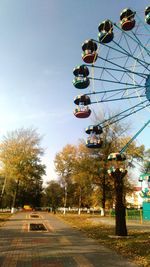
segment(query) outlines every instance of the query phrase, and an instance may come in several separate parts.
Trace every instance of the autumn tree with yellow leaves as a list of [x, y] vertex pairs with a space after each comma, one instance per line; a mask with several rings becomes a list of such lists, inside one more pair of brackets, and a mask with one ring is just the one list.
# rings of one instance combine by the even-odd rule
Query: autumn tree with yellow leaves
[[12, 207], [18, 206], [22, 206], [25, 204], [29, 204], [33, 206], [37, 206], [40, 205], [40, 199], [42, 191], [42, 177], [45, 173], [45, 166], [41, 162], [41, 157], [44, 152], [40, 145], [41, 138], [38, 134], [35, 129], [25, 129], [21, 128], [21, 129], [13, 131], [4, 136], [2, 141], [0, 144], [0, 158], [1, 168], [0, 170], [1, 174], [4, 178], [5, 186], [5, 190], [3, 190], [4, 199], [6, 204]]

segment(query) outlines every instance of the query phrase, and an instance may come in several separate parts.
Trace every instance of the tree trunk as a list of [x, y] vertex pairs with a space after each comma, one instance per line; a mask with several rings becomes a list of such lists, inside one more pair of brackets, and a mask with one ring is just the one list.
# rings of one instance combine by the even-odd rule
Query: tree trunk
[[106, 196], [106, 192], [105, 179], [105, 175], [104, 173], [102, 180], [103, 178], [102, 183], [102, 207], [101, 216], [105, 216], [105, 208]]
[[78, 211], [78, 215], [82, 214], [81, 213], [81, 187], [79, 187], [79, 202]]
[[112, 173], [113, 179], [114, 177], [115, 193], [116, 200], [115, 207], [116, 219], [115, 234], [118, 236], [127, 236], [126, 218], [126, 212], [124, 200], [124, 183], [123, 179], [125, 176], [127, 172], [127, 171], [122, 172], [118, 169], [116, 169], [115, 172]]
[[63, 214], [66, 214], [66, 210], [67, 200], [67, 186], [65, 185], [64, 191], [65, 189], [64, 195], [65, 193], [64, 198], [64, 210]]
[[14, 193], [12, 205], [12, 208], [15, 208], [16, 204], [16, 200], [18, 192], [19, 184], [20, 180], [18, 179], [16, 184], [16, 188]]
[[0, 198], [0, 209], [2, 206], [2, 202], [5, 189], [6, 183], [6, 178], [5, 176], [4, 183], [3, 184], [1, 193]]

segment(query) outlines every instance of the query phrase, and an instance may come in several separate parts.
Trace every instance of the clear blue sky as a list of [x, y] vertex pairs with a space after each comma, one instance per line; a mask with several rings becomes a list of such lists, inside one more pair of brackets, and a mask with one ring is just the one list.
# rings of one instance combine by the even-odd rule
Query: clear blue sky
[[[122, 10], [127, 7], [131, 7], [138, 12], [142, 12], [149, 3], [149, 0], [75, 0], [8, 0], [1, 0], [0, 3], [0, 138], [8, 132], [22, 127], [26, 128], [31, 127], [36, 128], [38, 133], [43, 136], [42, 145], [46, 149], [44, 161], [47, 165], [47, 181], [57, 176], [53, 174], [53, 160], [56, 154], [67, 144], [77, 143], [79, 139], [84, 137], [84, 128], [91, 124], [90, 119], [80, 120], [74, 117], [73, 112], [74, 106], [73, 99], [78, 93], [72, 84], [73, 77], [72, 70], [77, 65], [82, 64], [81, 55], [81, 45], [83, 41], [89, 38], [97, 38], [97, 28], [99, 23], [103, 20], [109, 18], [115, 22], [119, 21], [119, 15]], [[141, 142], [145, 142], [146, 138], [145, 133], [141, 137]], [[150, 146], [147, 140], [145, 145]], [[149, 128], [145, 130], [148, 132]]]

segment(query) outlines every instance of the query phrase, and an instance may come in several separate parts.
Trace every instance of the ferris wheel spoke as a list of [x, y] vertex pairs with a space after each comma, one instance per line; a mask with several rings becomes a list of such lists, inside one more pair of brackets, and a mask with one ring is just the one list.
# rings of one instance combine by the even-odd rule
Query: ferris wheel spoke
[[138, 89], [143, 90], [144, 89], [145, 91], [145, 86], [143, 86], [137, 85], [139, 86], [135, 86], [126, 88], [110, 89], [110, 90], [97, 91], [85, 94], [86, 95], [90, 95], [101, 94], [105, 93], [120, 92], [126, 92], [128, 90], [133, 90], [135, 94], [135, 89]]
[[136, 86], [132, 83], [130, 83], [118, 81], [110, 80], [101, 78], [89, 77], [89, 79], [97, 81], [102, 81], [110, 83], [119, 84], [125, 85], [128, 86]]
[[[145, 56], [147, 55], [144, 55], [143, 50], [141, 47], [142, 46], [139, 46], [140, 54], [143, 59], [143, 61], [147, 62], [146, 61]], [[145, 44], [147, 46], [150, 40]]]
[[150, 56], [150, 52], [146, 47], [146, 46], [142, 44], [140, 40], [134, 32], [132, 32], [132, 33], [137, 40], [138, 44], [148, 53], [146, 54]]
[[108, 119], [107, 119], [97, 125], [103, 126], [101, 127], [105, 128], [108, 124], [111, 125], [128, 117], [150, 106], [150, 105], [149, 101], [146, 105], [142, 106], [142, 104], [143, 104], [148, 101], [144, 101], [134, 106], [132, 106], [132, 107], [121, 112], [116, 115], [113, 116]]
[[[105, 102], [118, 100], [122, 100], [134, 98], [145, 97], [145, 87], [134, 87], [134, 89], [130, 87], [128, 93], [128, 88], [117, 89], [109, 90], [104, 90], [95, 92], [95, 91], [90, 93], [84, 94], [89, 96], [91, 95], [95, 95], [97, 94], [102, 95], [101, 100], [97, 101], [98, 102]], [[118, 98], [115, 97], [119, 96], [118, 97]], [[136, 91], [134, 90], [137, 89]]]
[[[85, 64], [80, 66], [73, 72], [75, 76], [72, 84], [78, 89], [85, 89], [90, 85], [89, 92], [82, 95], [77, 96], [74, 102], [78, 107], [75, 109], [74, 113], [77, 118], [88, 118], [95, 108], [97, 109], [96, 103], [105, 108], [109, 102], [112, 108], [112, 109], [117, 106], [117, 100], [120, 104], [120, 111], [108, 118], [108, 117], [96, 125], [90, 126], [87, 129], [86, 133], [91, 135], [87, 141], [87, 147], [96, 148], [101, 148], [101, 139], [102, 129], [107, 126], [126, 119], [134, 114], [142, 111], [142, 115], [145, 108], [150, 111], [150, 46], [150, 30], [148, 28], [150, 25], [150, 6], [145, 8], [145, 21], [138, 21], [136, 17], [136, 12], [131, 10], [130, 8], [123, 9], [120, 15], [120, 19], [119, 24], [114, 23], [108, 19], [101, 22], [98, 26], [98, 40], [90, 39], [85, 41], [82, 45], [82, 58]], [[91, 68], [91, 74], [90, 76], [89, 68]], [[90, 105], [94, 105], [91, 110]], [[148, 27], [145, 26], [146, 23]]]
[[[142, 23], [142, 21], [140, 17], [140, 15], [139, 17], [137, 13], [137, 16], [139, 20], [143, 26], [145, 30], [148, 34], [147, 33], [148, 38], [150, 35], [150, 27], [149, 29], [148, 24], [144, 23]], [[150, 42], [150, 37], [147, 41], [145, 45], [147, 47]], [[149, 52], [150, 54], [150, 51]]]
[[[129, 53], [130, 56], [135, 53], [136, 50], [138, 46], [137, 43], [134, 50], [135, 51], [131, 50], [130, 46], [126, 37], [127, 36], [123, 34], [123, 37], [127, 45], [127, 46]], [[122, 46], [121, 49], [123, 49]], [[120, 43], [119, 42], [119, 44], [120, 44]], [[133, 50], [133, 47], [132, 48]]]
[[135, 38], [132, 37], [131, 34], [128, 34], [127, 31], [123, 31], [115, 22], [114, 25], [119, 31], [120, 31], [133, 41], [139, 45], [141, 45], [141, 46], [148, 54], [149, 56], [150, 54], [148, 49], [147, 51], [147, 48], [143, 45], [139, 39], [134, 33], [134, 31], [132, 31], [132, 33]]
[[147, 76], [147, 74], [142, 73], [130, 70], [131, 69], [126, 70], [122, 69], [112, 68], [105, 66], [107, 67], [103, 66], [105, 67], [94, 65], [92, 66], [87, 64], [84, 66], [91, 67], [92, 67], [96, 69], [102, 69], [102, 71], [106, 70], [110, 71], [108, 70], [116, 72], [128, 73], [128, 72], [141, 77], [145, 79]]
[[[142, 67], [144, 67], [145, 70], [145, 66], [148, 70], [149, 63], [144, 60], [141, 59], [135, 56], [134, 55], [134, 54], [139, 46], [139, 50], [141, 47], [140, 48], [138, 43], [137, 45], [134, 50], [135, 51], [130, 52], [130, 53], [121, 46], [120, 45], [120, 44], [116, 42], [113, 40], [113, 41], [115, 44], [117, 46], [123, 50], [124, 52], [124, 53], [120, 50], [117, 51], [121, 53], [122, 53], [128, 57], [132, 58], [133, 59], [139, 63]], [[129, 46], [128, 42], [126, 42], [126, 43], [128, 44], [128, 48]], [[126, 35], [125, 38], [126, 40]]]
[[104, 61], [109, 63], [121, 69], [123, 70], [121, 71], [125, 71], [131, 80], [133, 78], [128, 74], [130, 73], [131, 74], [135, 74], [142, 77], [143, 79], [143, 76], [146, 76], [142, 74], [142, 75], [139, 73], [132, 71], [125, 67], [118, 64], [107, 59], [100, 56], [97, 57]]
[[146, 96], [144, 95], [140, 95], [138, 96], [132, 96], [124, 97], [116, 98], [111, 98], [113, 97], [112, 95], [110, 100], [109, 98], [108, 100], [108, 98], [96, 101], [91, 101], [91, 104], [99, 103], [110, 102], [121, 100], [124, 100], [137, 98], [141, 97], [141, 98]]
[[[126, 74], [129, 78], [128, 74], [129, 73], [125, 71], [122, 75], [120, 80], [122, 81], [124, 78]], [[127, 67], [127, 64], [129, 60], [129, 58], [126, 58], [124, 65], [124, 67]], [[133, 74], [132, 72], [132, 76], [133, 78]], [[128, 69], [130, 70], [129, 66]]]
[[[111, 41], [117, 46], [115, 47], [113, 46], [111, 46], [107, 44], [103, 43], [105, 44], [102, 43], [103, 46], [115, 51], [116, 52], [118, 52], [123, 55], [127, 57], [129, 57], [137, 61], [138, 63], [139, 61], [139, 64], [145, 68], [145, 64], [148, 68], [149, 64], [149, 63], [144, 61], [144, 60], [137, 58], [132, 51], [129, 52], [119, 44], [120, 42], [121, 41], [117, 42], [113, 40]], [[100, 44], [101, 43], [93, 39], [96, 42]], [[137, 43], [136, 42], [137, 46], [137, 48], [139, 44]], [[120, 49], [116, 48], [117, 47], [120, 47], [118, 48]], [[128, 42], [127, 43], [128, 45]]]

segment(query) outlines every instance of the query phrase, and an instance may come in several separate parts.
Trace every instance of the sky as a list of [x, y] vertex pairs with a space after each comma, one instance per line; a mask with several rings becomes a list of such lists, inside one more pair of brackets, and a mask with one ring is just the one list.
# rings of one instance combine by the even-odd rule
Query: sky
[[[145, 7], [149, 5], [149, 0], [75, 0], [7, 0], [1, 0], [0, 3], [0, 139], [9, 132], [21, 128], [34, 128], [43, 137], [41, 145], [45, 150], [45, 154], [43, 160], [47, 167], [47, 174], [44, 181], [49, 181], [56, 178], [53, 161], [55, 157], [56, 153], [60, 152], [66, 144], [77, 144], [80, 139], [85, 137], [84, 130], [91, 123], [89, 119], [81, 120], [74, 117], [73, 112], [75, 107], [73, 101], [75, 96], [79, 94], [72, 85], [73, 75], [73, 68], [77, 65], [83, 64], [81, 57], [81, 45], [86, 39], [97, 38], [98, 28], [99, 23], [105, 19], [109, 18], [113, 21], [118, 21], [120, 13], [124, 8], [129, 7], [142, 14]], [[150, 148], [149, 133], [149, 128], [147, 127], [138, 139], [139, 144], [143, 143]], [[136, 130], [136, 126], [133, 126], [133, 134]]]

